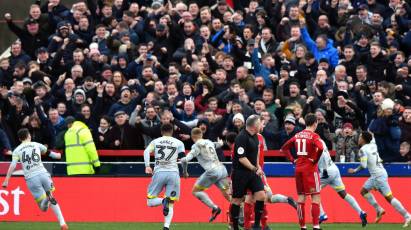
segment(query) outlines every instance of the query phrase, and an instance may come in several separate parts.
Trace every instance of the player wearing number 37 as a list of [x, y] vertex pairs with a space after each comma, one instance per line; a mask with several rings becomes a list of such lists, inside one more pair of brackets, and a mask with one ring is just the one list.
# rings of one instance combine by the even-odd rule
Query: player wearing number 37
[[[311, 196], [312, 200], [311, 212], [313, 220], [313, 229], [316, 230], [320, 229], [319, 221], [320, 211], [320, 180], [318, 170], [318, 162], [323, 151], [323, 145], [318, 134], [315, 133], [318, 123], [315, 115], [311, 113], [305, 116], [306, 129], [298, 133], [282, 146], [281, 151], [286, 152], [291, 162], [295, 163], [295, 175], [298, 198], [298, 218], [301, 229], [307, 229], [305, 223], [305, 204], [306, 196]], [[297, 153], [297, 160], [290, 153], [290, 149], [295, 146]]]
[[[18, 131], [17, 135], [21, 143], [13, 152], [12, 157], [12, 161], [8, 170], [7, 175], [2, 185], [3, 189], [7, 187], [11, 176], [18, 162], [20, 161], [22, 165], [23, 171], [27, 186], [38, 205], [41, 210], [45, 212], [47, 211], [50, 205], [54, 213], [58, 219], [62, 230], [68, 229], [61, 211], [59, 205], [51, 193], [54, 191], [54, 186], [50, 175], [46, 169], [45, 169], [41, 160], [41, 155], [47, 153], [47, 147], [39, 143], [31, 142], [31, 136], [28, 129], [24, 128]], [[61, 159], [61, 154], [50, 151], [49, 156], [54, 159]]]
[[[161, 129], [162, 137], [156, 139], [150, 142], [144, 152], [145, 172], [147, 174], [153, 175], [152, 180], [148, 188], [147, 197], [147, 205], [150, 207], [163, 206], [163, 214], [165, 218], [164, 223], [164, 230], [168, 230], [173, 216], [173, 203], [179, 199], [180, 189], [180, 179], [177, 161], [179, 155], [184, 155], [185, 149], [183, 142], [173, 137], [173, 125], [169, 124], [162, 124]], [[154, 153], [155, 164], [154, 169], [154, 174], [150, 164], [150, 153]], [[165, 188], [165, 198], [157, 197], [163, 190]]]

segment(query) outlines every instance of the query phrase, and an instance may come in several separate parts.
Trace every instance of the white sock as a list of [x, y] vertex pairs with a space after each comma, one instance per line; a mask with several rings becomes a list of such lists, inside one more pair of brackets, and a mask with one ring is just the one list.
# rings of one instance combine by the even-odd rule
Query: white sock
[[40, 207], [42, 211], [45, 210], [43, 211], [47, 211], [49, 206], [49, 200], [46, 198], [42, 200], [40, 204]]
[[212, 209], [217, 208], [217, 207], [209, 197], [204, 191], [197, 191], [199, 192], [194, 192], [194, 196], [207, 206], [211, 208]]
[[323, 207], [321, 202], [320, 205], [320, 216], [326, 215], [325, 214]]
[[382, 210], [381, 206], [378, 204], [374, 196], [369, 192], [368, 193], [364, 195], [364, 196], [368, 202], [368, 203], [374, 207], [377, 212], [381, 212], [379, 211]]
[[410, 215], [409, 214], [405, 208], [403, 206], [399, 200], [395, 198], [394, 197], [391, 201], [391, 205], [405, 218], [406, 218]]
[[353, 209], [359, 214], [361, 214], [362, 210], [359, 205], [355, 198], [349, 194], [347, 194], [344, 199], [344, 200], [348, 202]]
[[53, 205], [52, 203], [51, 207], [54, 213], [58, 219], [61, 227], [62, 225], [66, 224], [64, 219], [63, 215], [59, 206], [59, 204]]
[[271, 198], [271, 203], [288, 203], [288, 197], [285, 196], [281, 194], [274, 194]]
[[165, 218], [164, 227], [165, 227], [169, 228], [173, 217], [173, 204], [170, 204], [169, 207], [169, 212], [167, 216], [165, 216]]
[[162, 204], [162, 200], [164, 199], [160, 198], [151, 198], [153, 199], [148, 199], [147, 201], [147, 205], [150, 207], [154, 207], [158, 206]]

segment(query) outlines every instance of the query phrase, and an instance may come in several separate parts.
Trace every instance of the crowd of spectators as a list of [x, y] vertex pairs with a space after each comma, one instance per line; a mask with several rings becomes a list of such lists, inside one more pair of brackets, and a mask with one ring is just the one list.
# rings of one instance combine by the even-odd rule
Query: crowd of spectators
[[204, 137], [216, 141], [239, 132], [244, 126], [246, 118], [252, 114], [261, 115], [264, 126], [262, 132], [268, 149], [279, 149], [283, 143], [304, 127], [304, 114], [315, 113], [319, 121], [318, 132], [329, 148], [336, 150], [336, 161], [358, 161], [358, 132], [368, 129], [373, 133], [381, 156], [386, 161], [410, 161], [411, 124], [411, 5], [402, 0], [217, 0], [163, 1], [159, 0], [84, 0], [68, 6], [59, 0], [38, 1], [29, 7], [27, 18], [22, 26], [14, 24], [12, 12], [4, 15], [8, 27], [19, 39], [11, 45], [10, 57], [0, 60], [0, 148], [7, 154], [18, 144], [16, 136], [18, 128], [27, 127], [35, 140], [55, 149], [64, 149], [65, 116], [73, 116], [87, 124], [93, 134], [98, 149], [143, 149], [149, 141], [160, 136], [160, 124], [173, 123], [175, 128], [174, 136], [183, 141], [189, 149], [191, 145], [190, 130], [198, 126], [204, 133]]

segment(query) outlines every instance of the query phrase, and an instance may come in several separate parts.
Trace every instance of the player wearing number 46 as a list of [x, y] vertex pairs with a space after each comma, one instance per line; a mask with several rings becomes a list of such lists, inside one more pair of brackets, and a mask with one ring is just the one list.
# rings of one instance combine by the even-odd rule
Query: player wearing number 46
[[[58, 219], [62, 230], [68, 229], [58, 203], [51, 193], [55, 190], [50, 175], [45, 168], [41, 160], [41, 155], [47, 153], [47, 147], [39, 143], [31, 142], [31, 136], [28, 129], [24, 128], [19, 130], [17, 134], [21, 144], [12, 152], [12, 161], [8, 170], [7, 175], [2, 185], [5, 189], [8, 186], [9, 180], [18, 162], [22, 163], [23, 171], [27, 186], [41, 210], [46, 212], [51, 204], [51, 207]], [[49, 156], [54, 159], [61, 159], [61, 155], [58, 153], [50, 152]]]
[[[184, 155], [185, 150], [183, 142], [173, 137], [173, 124], [162, 124], [161, 129], [162, 137], [153, 140], [144, 151], [145, 173], [152, 175], [152, 180], [148, 188], [147, 199], [147, 205], [150, 207], [154, 207], [163, 205], [163, 214], [165, 217], [164, 226], [164, 230], [169, 230], [173, 214], [173, 203], [179, 199], [180, 189], [180, 179], [177, 161], [179, 155]], [[154, 169], [154, 174], [150, 164], [150, 153], [154, 153], [155, 164]], [[166, 198], [159, 198], [158, 196], [163, 190], [165, 189]]]
[[181, 159], [181, 161], [183, 168], [184, 177], [187, 178], [188, 174], [187, 170], [188, 166], [188, 162], [195, 158], [196, 158], [205, 171], [198, 179], [195, 184], [192, 191], [193, 195], [197, 198], [212, 210], [212, 214], [208, 222], [212, 222], [221, 213], [221, 209], [216, 205], [213, 202], [204, 190], [206, 190], [214, 184], [218, 187], [227, 201], [231, 202], [231, 197], [229, 193], [229, 187], [228, 174], [226, 168], [219, 160], [215, 148], [223, 145], [220, 143], [214, 143], [209, 140], [203, 139], [203, 134], [200, 128], [194, 128], [191, 132], [191, 137], [194, 143], [190, 151], [187, 156]]
[[379, 223], [382, 217], [385, 213], [385, 211], [377, 202], [373, 195], [370, 191], [374, 189], [380, 192], [385, 198], [395, 209], [398, 212], [404, 217], [405, 221], [403, 227], [408, 227], [411, 223], [411, 216], [409, 212], [404, 208], [400, 201], [396, 199], [393, 195], [388, 182], [388, 176], [378, 152], [376, 143], [371, 133], [367, 132], [363, 132], [360, 136], [359, 141], [359, 146], [361, 146], [359, 153], [360, 159], [361, 164], [357, 168], [353, 169], [353, 168], [348, 169], [349, 173], [353, 174], [366, 168], [367, 168], [371, 176], [364, 184], [361, 190], [361, 195], [376, 209], [377, 215], [375, 222]]
[[[295, 163], [295, 175], [298, 198], [298, 208], [297, 208], [299, 223], [302, 230], [306, 230], [305, 219], [305, 201], [307, 196], [311, 196], [312, 202], [311, 212], [313, 221], [313, 230], [320, 230], [319, 220], [320, 212], [320, 180], [318, 172], [318, 162], [323, 150], [323, 145], [318, 134], [315, 133], [318, 123], [315, 115], [311, 113], [306, 115], [304, 119], [306, 123], [306, 129], [298, 133], [282, 146], [281, 151], [286, 153], [291, 162]], [[295, 146], [297, 153], [297, 160], [290, 153], [290, 149]]]

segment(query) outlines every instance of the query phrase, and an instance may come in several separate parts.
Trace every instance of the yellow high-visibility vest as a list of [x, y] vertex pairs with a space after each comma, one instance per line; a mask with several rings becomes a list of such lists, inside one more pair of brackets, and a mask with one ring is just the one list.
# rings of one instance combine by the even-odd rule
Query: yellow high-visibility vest
[[67, 174], [70, 175], [93, 174], [95, 173], [93, 166], [96, 167], [100, 166], [98, 155], [91, 133], [87, 125], [79, 121], [75, 121], [65, 134], [64, 138], [65, 142], [65, 151], [67, 167]]

